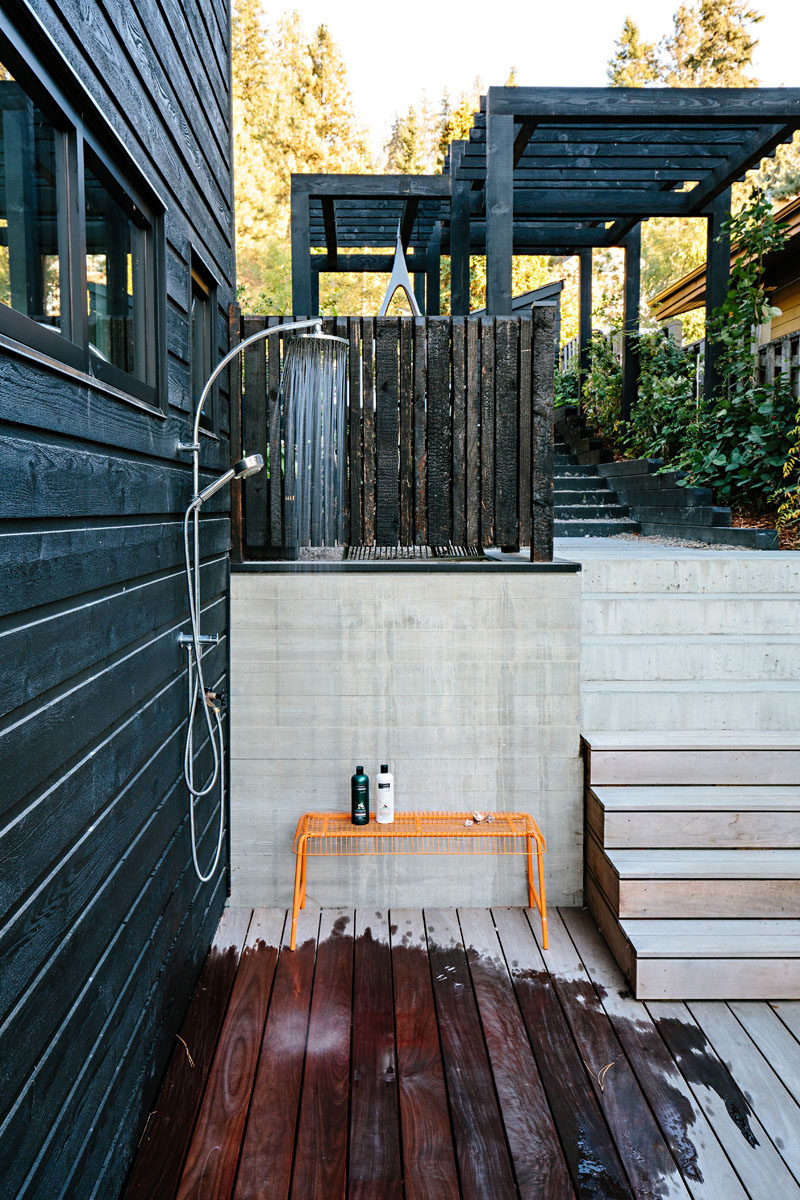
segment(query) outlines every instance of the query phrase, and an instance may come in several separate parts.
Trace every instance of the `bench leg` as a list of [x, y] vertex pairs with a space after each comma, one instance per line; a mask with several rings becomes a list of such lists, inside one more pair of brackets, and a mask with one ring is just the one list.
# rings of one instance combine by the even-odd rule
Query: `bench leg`
[[300, 903], [302, 881], [305, 863], [305, 843], [303, 842], [297, 847], [296, 856], [296, 864], [291, 925], [290, 950], [295, 950], [296, 938], [297, 917]]
[[537, 857], [539, 888], [540, 909], [542, 928], [543, 949], [548, 949], [547, 911], [546, 907], [545, 886], [543, 866], [543, 858], [541, 845], [537, 842]]
[[306, 891], [307, 856], [305, 850], [305, 845], [304, 845], [302, 857], [302, 868], [300, 886], [300, 908], [305, 909]]

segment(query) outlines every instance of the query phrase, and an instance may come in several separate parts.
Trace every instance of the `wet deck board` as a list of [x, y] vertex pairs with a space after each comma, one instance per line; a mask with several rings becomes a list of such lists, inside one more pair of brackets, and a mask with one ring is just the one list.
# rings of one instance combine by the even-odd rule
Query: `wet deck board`
[[[135, 1200], [148, 1180], [158, 1180], [158, 1197], [287, 1200], [469, 1200], [491, 1196], [493, 1200], [606, 1200], [610, 1199], [772, 1200], [800, 1195], [800, 1138], [797, 1134], [800, 1007], [763, 1002], [641, 1003], [632, 998], [587, 911], [560, 910], [552, 915], [550, 951], [542, 951], [525, 910], [307, 910], [300, 914], [297, 951], [289, 952], [282, 910], [228, 911], [180, 1035], [199, 1056], [194, 1068], [174, 1057], [130, 1176], [124, 1200]], [[237, 948], [218, 962], [221, 943]]]

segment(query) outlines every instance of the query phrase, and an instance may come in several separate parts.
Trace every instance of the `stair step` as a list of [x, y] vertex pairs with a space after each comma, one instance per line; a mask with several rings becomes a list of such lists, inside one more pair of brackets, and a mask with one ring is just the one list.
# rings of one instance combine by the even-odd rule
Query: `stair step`
[[587, 826], [605, 849], [668, 848], [767, 848], [800, 849], [800, 787], [746, 787], [715, 786], [607, 787], [598, 786], [587, 790], [586, 816]]
[[617, 518], [566, 520], [555, 518], [554, 523], [554, 537], [605, 537], [623, 533], [640, 533], [640, 528], [637, 522], [626, 517]]
[[[800, 728], [800, 680], [722, 680], [685, 680], [587, 681], [581, 684], [582, 719], [587, 726], [603, 723], [618, 729], [647, 731], [656, 721], [677, 731], [701, 728], [723, 730], [735, 724], [791, 731]], [[707, 779], [694, 780], [690, 777], [684, 782], [713, 782]], [[763, 782], [792, 782], [796, 781], [767, 779]]]
[[587, 501], [567, 504], [560, 502], [555, 502], [555, 520], [588, 520], [630, 519], [626, 508], [612, 500], [606, 503], [587, 500]]
[[599, 477], [595, 466], [590, 464], [571, 463], [563, 466], [558, 472], [553, 472], [557, 481], [562, 479], [576, 477], [590, 477], [599, 482]]
[[717, 730], [703, 733], [681, 730], [656, 731], [650, 729], [640, 732], [618, 732], [585, 733], [582, 739], [587, 762], [587, 782], [593, 787], [600, 785], [722, 785], [793, 786], [800, 778], [800, 735], [792, 732], [766, 732]]
[[592, 835], [587, 840], [587, 870], [593, 877], [616, 918], [717, 918], [724, 913], [730, 918], [791, 918], [800, 913], [800, 851], [793, 849], [649, 849], [645, 850], [603, 849]]
[[582, 603], [583, 630], [586, 635], [618, 637], [634, 635], [641, 636], [739, 634], [748, 629], [759, 634], [800, 635], [800, 606], [795, 595], [784, 593], [687, 593], [683, 594], [646, 592], [638, 595], [608, 593], [602, 597], [584, 596]]
[[587, 879], [587, 903], [618, 962], [630, 982], [637, 1000], [714, 1000], [800, 999], [800, 920], [710, 918], [706, 919], [616, 919], [592, 877]]
[[611, 637], [588, 636], [582, 639], [581, 673], [585, 681], [617, 681], [722, 679], [737, 680], [800, 680], [800, 637], [781, 637], [777, 635], [718, 635], [682, 635]]
[[599, 487], [595, 488], [587, 487], [583, 488], [560, 488], [554, 489], [554, 505], [557, 510], [561, 505], [600, 503], [616, 503], [616, 494], [608, 489]]

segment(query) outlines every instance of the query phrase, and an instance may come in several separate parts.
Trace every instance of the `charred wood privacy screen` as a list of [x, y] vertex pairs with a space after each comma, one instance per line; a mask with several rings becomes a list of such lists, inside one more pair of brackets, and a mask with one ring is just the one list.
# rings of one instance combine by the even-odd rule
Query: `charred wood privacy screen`
[[[351, 546], [532, 546], [531, 557], [540, 562], [552, 559], [553, 515], [553, 308], [536, 308], [531, 316], [487, 318], [326, 318], [323, 331], [343, 337], [349, 342], [345, 539]], [[263, 454], [268, 470], [245, 480], [241, 505], [235, 500], [232, 514], [234, 553], [246, 558], [281, 557], [291, 538], [284, 519], [283, 458], [284, 413], [280, 385], [284, 338], [277, 334], [247, 350], [231, 384], [240, 388], [240, 429], [232, 430], [235, 451]], [[241, 315], [234, 305], [230, 315], [231, 344], [267, 327], [298, 318]]]

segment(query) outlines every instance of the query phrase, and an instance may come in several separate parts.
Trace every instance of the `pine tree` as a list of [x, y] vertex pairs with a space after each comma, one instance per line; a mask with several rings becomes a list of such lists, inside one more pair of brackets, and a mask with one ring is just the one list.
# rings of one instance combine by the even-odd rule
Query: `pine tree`
[[699, 7], [689, 8], [682, 5], [675, 13], [673, 35], [664, 44], [667, 62], [665, 82], [672, 86], [713, 87], [755, 86], [757, 81], [752, 74], [752, 56], [758, 41], [751, 36], [752, 27], [763, 20], [763, 15], [747, 5], [744, 0], [700, 0]]
[[657, 81], [660, 74], [660, 64], [656, 45], [642, 40], [638, 26], [630, 17], [626, 17], [619, 40], [615, 44], [615, 51], [607, 66], [607, 77], [610, 85], [616, 87], [644, 87]]

